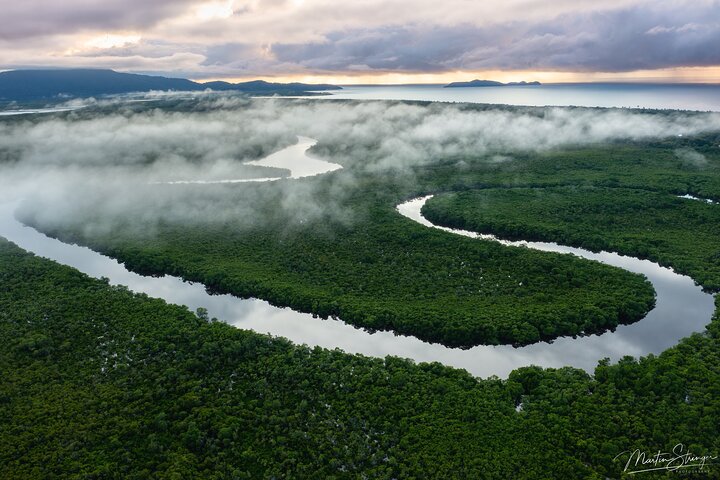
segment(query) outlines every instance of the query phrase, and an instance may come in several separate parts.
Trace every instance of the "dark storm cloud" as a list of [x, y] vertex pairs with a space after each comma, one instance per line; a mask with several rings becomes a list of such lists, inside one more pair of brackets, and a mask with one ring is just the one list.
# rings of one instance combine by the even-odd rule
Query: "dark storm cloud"
[[301, 45], [274, 45], [272, 51], [279, 60], [300, 62], [305, 66], [314, 69], [339, 70], [368, 67], [372, 69], [387, 70], [439, 71], [458, 66], [462, 69], [463, 56], [478, 45], [490, 44], [494, 41], [495, 29], [481, 29], [466, 25], [449, 27], [427, 26], [428, 27], [410, 26], [384, 27], [372, 30], [357, 30], [346, 32], [335, 32], [328, 35], [327, 42]]
[[561, 15], [551, 20], [540, 22], [515, 22], [478, 27], [470, 24], [445, 26], [422, 24], [339, 31], [328, 34], [323, 42], [300, 44], [275, 44], [271, 50], [279, 61], [295, 61], [308, 68], [329, 71], [363, 69], [421, 71], [443, 71], [454, 69], [537, 69], [611, 72], [686, 66], [710, 66], [720, 64], [720, 2], [701, 2], [689, 8], [685, 2], [658, 3], [608, 11]]
[[23, 0], [3, 2], [1, 13], [0, 39], [13, 40], [56, 34], [66, 34], [84, 30], [121, 29], [130, 29], [145, 28], [151, 26], [160, 20], [181, 13], [193, 0]]
[[28, 0], [5, 3], [0, 12], [0, 69], [48, 66], [115, 68], [134, 72], [186, 74], [193, 78], [246, 76], [404, 72], [442, 73], [455, 71], [522, 70], [578, 72], [621, 72], [662, 68], [720, 66], [720, 0], [580, 0], [552, 2], [537, 0], [507, 0], [493, 4], [468, 0], [367, 0], [339, 5], [329, 0]]

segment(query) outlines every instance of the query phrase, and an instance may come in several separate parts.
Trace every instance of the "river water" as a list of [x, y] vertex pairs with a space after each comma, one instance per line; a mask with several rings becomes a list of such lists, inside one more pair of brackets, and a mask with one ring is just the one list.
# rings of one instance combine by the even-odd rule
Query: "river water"
[[308, 137], [298, 136], [298, 142], [294, 145], [288, 147], [271, 154], [263, 159], [245, 162], [246, 165], [269, 167], [286, 169], [290, 171], [290, 175], [286, 177], [240, 178], [234, 178], [211, 180], [182, 180], [162, 182], [155, 182], [161, 184], [220, 184], [277, 181], [283, 178], [296, 179], [328, 173], [342, 168], [341, 165], [317, 159], [307, 154], [308, 150], [316, 144], [317, 140]]
[[[591, 372], [599, 359], [606, 357], [616, 360], [625, 355], [637, 356], [661, 352], [692, 332], [702, 331], [709, 322], [714, 308], [713, 297], [703, 292], [689, 277], [680, 275], [651, 262], [604, 252], [596, 253], [549, 243], [529, 242], [504, 242], [511, 248], [522, 246], [577, 255], [646, 275], [657, 291], [657, 306], [642, 320], [631, 325], [618, 327], [614, 332], [577, 338], [563, 337], [551, 343], [543, 342], [520, 348], [509, 346], [480, 346], [465, 350], [454, 349], [387, 332], [369, 333], [335, 319], [322, 319], [286, 308], [278, 308], [258, 299], [241, 299], [228, 295], [209, 295], [202, 284], [185, 282], [177, 277], [145, 277], [129, 271], [115, 260], [84, 247], [63, 243], [22, 224], [15, 219], [14, 212], [20, 201], [0, 205], [0, 235], [15, 243], [25, 250], [75, 268], [93, 277], [107, 277], [111, 283], [128, 286], [131, 290], [186, 306], [192, 310], [202, 307], [207, 308], [210, 315], [237, 327], [287, 338], [296, 343], [331, 348], [377, 357], [392, 355], [412, 359], [418, 362], [438, 362], [467, 370], [475, 376], [486, 377], [493, 375], [505, 377], [515, 368], [532, 364], [547, 367], [575, 366]], [[479, 237], [478, 241], [498, 241], [494, 237], [437, 227], [420, 215], [422, 205], [431, 197], [422, 197], [397, 206], [398, 214], [431, 228], [440, 228], [452, 235]], [[309, 168], [290, 168], [292, 177], [302, 176], [306, 173], [319, 174], [319, 160], [308, 157], [305, 152], [313, 140], [300, 137], [298, 145], [290, 147], [297, 154], [299, 144], [302, 156], [293, 163], [308, 161]], [[326, 163], [326, 171], [337, 169], [338, 165]], [[285, 158], [286, 153], [275, 158]]]

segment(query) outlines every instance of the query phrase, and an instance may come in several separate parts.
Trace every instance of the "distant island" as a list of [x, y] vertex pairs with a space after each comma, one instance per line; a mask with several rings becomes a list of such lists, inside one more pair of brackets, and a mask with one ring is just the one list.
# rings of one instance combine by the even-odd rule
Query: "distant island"
[[504, 83], [490, 80], [482, 80], [476, 79], [471, 81], [465, 82], [454, 82], [444, 86], [444, 88], [484, 87], [514, 86], [538, 86], [542, 84], [537, 81], [528, 82], [524, 81]]
[[0, 73], [0, 101], [22, 101], [44, 99], [82, 97], [143, 92], [155, 90], [170, 91], [203, 91], [209, 89], [216, 91], [236, 91], [253, 95], [261, 94], [266, 95], [276, 94], [283, 95], [305, 94], [312, 91], [338, 90], [342, 87], [326, 84], [282, 83], [273, 83], [260, 80], [237, 83], [218, 81], [200, 83], [186, 79], [124, 73], [103, 69], [45, 69], [41, 70], [14, 70]]

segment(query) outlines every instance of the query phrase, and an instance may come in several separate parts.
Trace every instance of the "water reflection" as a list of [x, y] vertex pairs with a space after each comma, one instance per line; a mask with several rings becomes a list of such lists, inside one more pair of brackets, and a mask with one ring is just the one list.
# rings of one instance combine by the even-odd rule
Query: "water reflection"
[[283, 178], [296, 179], [328, 173], [343, 168], [341, 165], [314, 158], [308, 154], [309, 149], [318, 143], [316, 139], [297, 135], [297, 143], [269, 155], [263, 159], [245, 162], [245, 165], [280, 168], [290, 170], [290, 175], [286, 177], [247, 178], [229, 179], [203, 179], [181, 180], [162, 182], [152, 182], [156, 184], [198, 184], [202, 185], [243, 183], [254, 182], [266, 182], [279, 180]]
[[274, 153], [260, 160], [246, 162], [247, 165], [252, 165], [268, 167], [283, 168], [291, 171], [290, 178], [295, 179], [322, 174], [341, 169], [341, 165], [314, 158], [307, 153], [310, 148], [317, 144], [317, 140], [308, 137], [298, 136], [298, 143]]
[[[658, 292], [657, 306], [645, 319], [632, 325], [619, 327], [614, 333], [578, 338], [559, 338], [552, 344], [540, 343], [521, 348], [506, 346], [480, 346], [467, 350], [451, 349], [438, 344], [429, 344], [413, 337], [397, 336], [389, 332], [368, 333], [337, 320], [324, 320], [286, 308], [278, 308], [258, 299], [241, 299], [227, 295], [209, 295], [201, 284], [185, 282], [175, 277], [146, 277], [130, 272], [116, 261], [84, 247], [62, 243], [22, 224], [14, 218], [15, 203], [0, 205], [0, 235], [36, 254], [73, 267], [93, 277], [107, 277], [112, 284], [126, 285], [132, 290], [194, 309], [206, 307], [211, 317], [216, 317], [236, 327], [287, 338], [296, 343], [331, 348], [378, 357], [393, 355], [413, 359], [419, 362], [437, 361], [447, 365], [466, 369], [478, 377], [497, 375], [504, 378], [514, 368], [532, 364], [547, 367], [575, 366], [592, 371], [598, 360], [606, 356], [616, 360], [624, 355], [641, 355], [660, 352], [691, 333], [703, 330], [713, 313], [713, 298], [694, 285], [692, 280], [650, 262], [608, 253], [598, 254], [552, 244], [515, 242], [544, 250], [568, 252], [647, 275]], [[428, 197], [401, 204], [397, 209], [405, 216], [428, 226], [433, 226], [420, 215], [420, 209]], [[478, 236], [470, 231], [468, 236]]]
[[[645, 275], [655, 288], [657, 295], [656, 306], [644, 319], [631, 325], [619, 326], [614, 332], [578, 338], [562, 337], [549, 344], [543, 342], [520, 348], [494, 347], [495, 352], [502, 352], [502, 363], [519, 366], [524, 362], [548, 366], [573, 365], [587, 370], [592, 369], [598, 359], [605, 357], [617, 359], [624, 355], [637, 356], [660, 352], [673, 345], [680, 339], [692, 333], [704, 330], [714, 310], [714, 300], [712, 295], [703, 292], [690, 277], [678, 274], [652, 262], [607, 252], [594, 253], [586, 250], [545, 242], [517, 242], [501, 240], [492, 235], [485, 235], [435, 225], [421, 215], [421, 207], [433, 196], [428, 196], [409, 201], [398, 206], [398, 211], [406, 217], [426, 226], [473, 238], [497, 241], [509, 246], [532, 248], [539, 250], [572, 254]], [[507, 374], [506, 367], [501, 370]], [[479, 347], [470, 351], [485, 348]]]
[[686, 195], [682, 195], [678, 196], [678, 198], [691, 200], [703, 202], [712, 205], [714, 205], [718, 203], [710, 199], [707, 199], [694, 196], [689, 194], [684, 194]]

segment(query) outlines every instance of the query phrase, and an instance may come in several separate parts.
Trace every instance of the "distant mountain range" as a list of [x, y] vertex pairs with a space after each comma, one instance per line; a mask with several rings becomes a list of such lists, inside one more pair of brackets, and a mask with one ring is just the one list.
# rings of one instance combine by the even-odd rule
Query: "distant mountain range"
[[312, 91], [337, 90], [342, 87], [327, 84], [279, 83], [271, 83], [260, 80], [238, 83], [218, 81], [199, 83], [187, 79], [122, 73], [111, 70], [91, 69], [77, 69], [53, 70], [14, 70], [0, 73], [0, 101], [20, 101], [40, 99], [51, 99], [61, 97], [82, 97], [139, 92], [145, 92], [153, 90], [172, 91], [203, 91], [207, 89], [218, 91], [236, 91], [251, 94], [280, 94], [285, 95], [300, 94]]
[[487, 80], [480, 80], [476, 79], [471, 81], [465, 82], [454, 82], [444, 86], [444, 88], [474, 87], [487, 87], [510, 86], [537, 86], [542, 84], [536, 81], [528, 82], [525, 81], [504, 83], [495, 81]]

